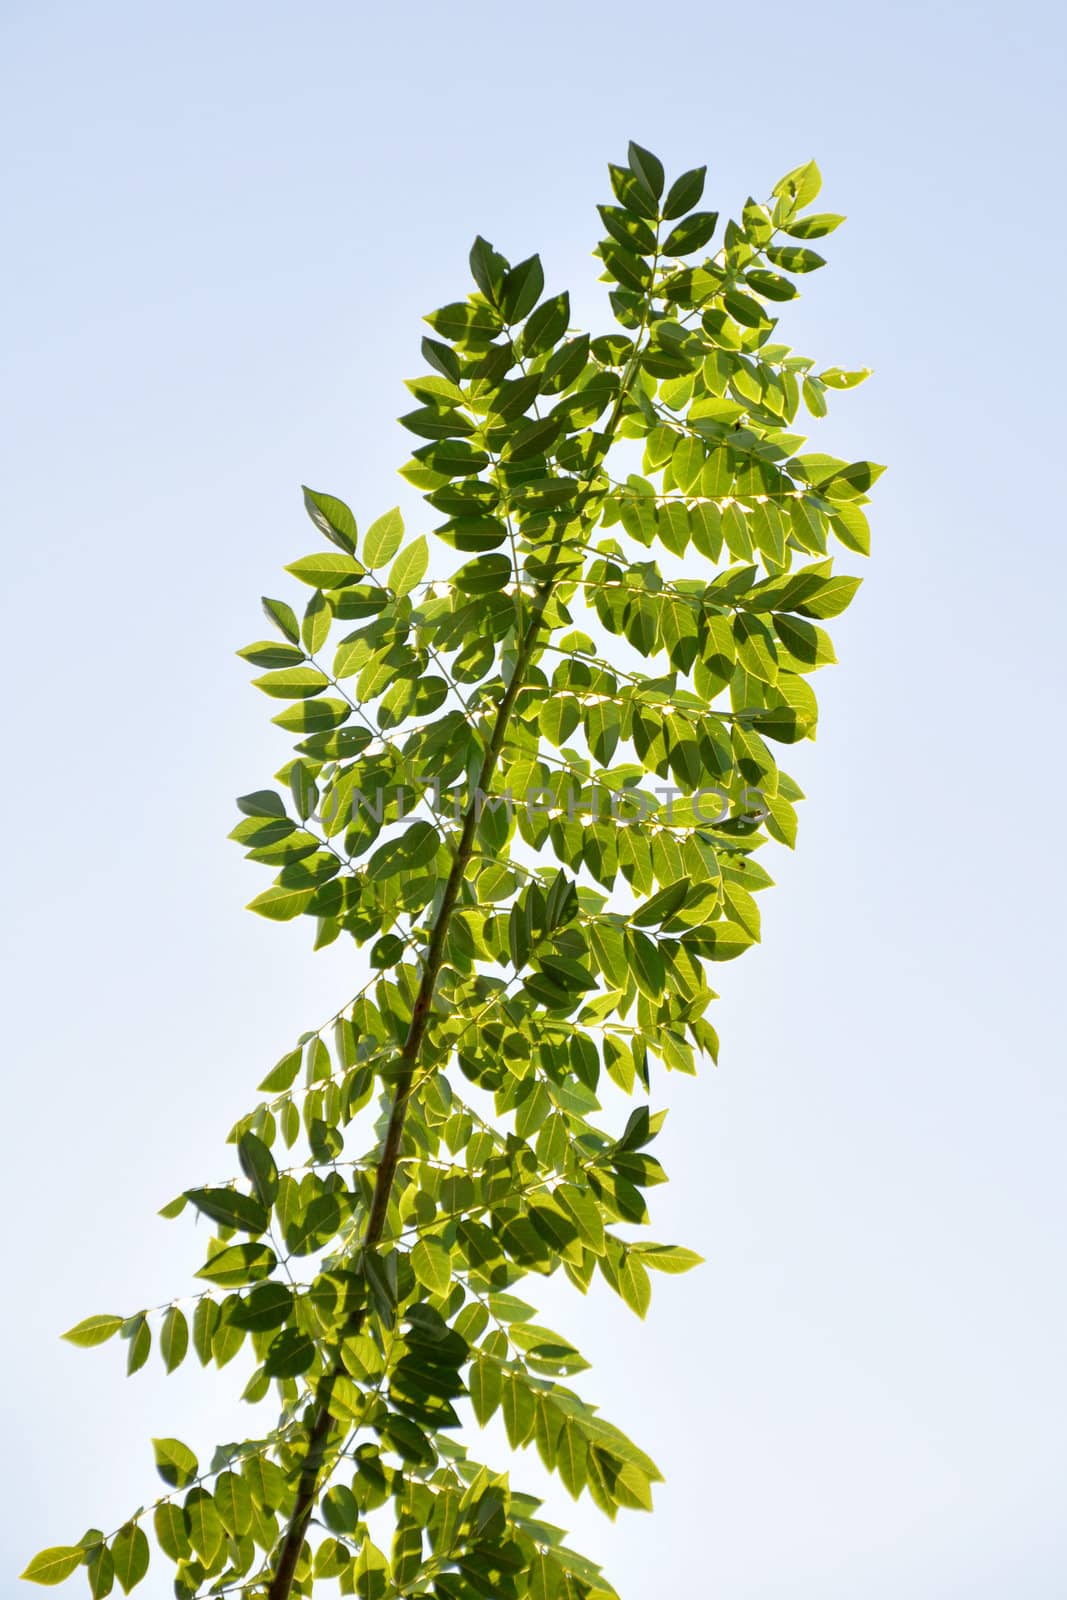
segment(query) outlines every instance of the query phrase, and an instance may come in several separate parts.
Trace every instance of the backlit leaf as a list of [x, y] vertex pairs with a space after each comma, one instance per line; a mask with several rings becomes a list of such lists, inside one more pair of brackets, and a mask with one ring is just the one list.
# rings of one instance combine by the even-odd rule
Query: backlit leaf
[[62, 1583], [85, 1559], [85, 1550], [79, 1547], [56, 1546], [43, 1550], [33, 1558], [21, 1575], [22, 1580], [50, 1586]]
[[164, 1482], [172, 1487], [185, 1488], [194, 1480], [198, 1472], [198, 1463], [195, 1454], [179, 1440], [172, 1438], [154, 1438], [152, 1443], [157, 1469]]
[[66, 1340], [81, 1347], [91, 1347], [101, 1344], [111, 1338], [122, 1326], [123, 1318], [115, 1315], [98, 1314], [84, 1319], [61, 1336]]
[[126, 1524], [117, 1534], [111, 1545], [115, 1576], [127, 1596], [145, 1575], [149, 1567], [150, 1551], [147, 1536], [138, 1524]]
[[367, 531], [364, 542], [364, 560], [370, 569], [380, 568], [390, 562], [399, 548], [403, 537], [404, 525], [398, 508], [394, 508], [373, 522]]

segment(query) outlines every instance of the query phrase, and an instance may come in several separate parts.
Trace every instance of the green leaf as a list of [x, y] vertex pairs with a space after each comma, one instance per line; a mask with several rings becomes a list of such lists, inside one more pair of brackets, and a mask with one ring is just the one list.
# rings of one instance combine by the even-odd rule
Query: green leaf
[[494, 306], [499, 306], [502, 289], [508, 269], [508, 262], [491, 244], [479, 235], [475, 239], [469, 254], [469, 262], [473, 278], [481, 291]]
[[835, 389], [847, 389], [857, 386], [871, 376], [871, 369], [867, 368], [852, 370], [845, 370], [837, 367], [833, 367], [820, 372], [819, 377], [823, 384]]
[[182, 1507], [166, 1501], [156, 1507], [153, 1522], [157, 1541], [163, 1552], [175, 1562], [186, 1559], [193, 1553], [188, 1534], [188, 1519]]
[[151, 1352], [152, 1338], [151, 1328], [144, 1314], [139, 1314], [125, 1321], [121, 1332], [128, 1341], [127, 1361], [126, 1365], [127, 1375], [131, 1376], [145, 1365]]
[[293, 645], [298, 645], [300, 636], [297, 620], [294, 612], [285, 602], [262, 596], [261, 604], [266, 615], [279, 629], [287, 640]]
[[746, 612], [737, 612], [733, 622], [733, 634], [739, 661], [746, 671], [763, 682], [772, 684], [776, 681], [778, 673], [776, 649], [771, 631], [761, 618]]
[[773, 194], [785, 202], [789, 209], [787, 215], [799, 210], [811, 202], [820, 192], [822, 180], [818, 165], [812, 160], [792, 170], [775, 184]]
[[824, 257], [802, 247], [780, 246], [768, 248], [765, 253], [768, 260], [787, 271], [801, 274], [819, 269], [826, 264]]
[[759, 329], [763, 327], [767, 320], [766, 313], [759, 301], [743, 293], [727, 289], [723, 294], [723, 303], [729, 313], [744, 327]]
[[355, 555], [358, 533], [355, 519], [349, 507], [342, 501], [332, 496], [303, 487], [303, 493], [305, 506], [312, 521], [321, 532], [347, 554]]
[[168, 1374], [174, 1371], [182, 1362], [187, 1352], [189, 1341], [189, 1333], [187, 1320], [179, 1307], [171, 1305], [165, 1314], [160, 1333], [160, 1351]]
[[570, 320], [570, 296], [564, 293], [543, 302], [527, 319], [522, 335], [522, 349], [525, 356], [533, 356], [552, 349], [565, 334]]
[[645, 934], [639, 930], [628, 927], [624, 933], [624, 942], [630, 967], [639, 989], [650, 999], [657, 1000], [662, 996], [666, 979], [664, 962], [657, 945]]
[[87, 1562], [90, 1592], [93, 1600], [105, 1600], [112, 1592], [115, 1576], [115, 1565], [111, 1551], [103, 1543], [94, 1547], [89, 1556]]
[[665, 887], [641, 905], [632, 913], [629, 919], [632, 925], [640, 927], [658, 926], [669, 921], [685, 902], [689, 893], [691, 885], [689, 878], [683, 878]]
[[267, 1230], [268, 1218], [265, 1208], [260, 1202], [234, 1189], [221, 1188], [217, 1189], [194, 1189], [185, 1191], [186, 1198], [199, 1210], [209, 1217], [225, 1226], [258, 1235]]
[[699, 440], [691, 436], [682, 436], [674, 447], [671, 459], [671, 469], [679, 488], [684, 492], [688, 492], [696, 483], [701, 473], [706, 458], [704, 448]]
[[255, 1504], [268, 1510], [274, 1510], [284, 1505], [289, 1497], [289, 1487], [285, 1474], [275, 1463], [258, 1452], [247, 1458], [242, 1465], [242, 1474], [248, 1484]]
[[525, 1444], [532, 1434], [535, 1420], [535, 1397], [524, 1380], [517, 1374], [511, 1374], [503, 1381], [502, 1408], [508, 1442], [514, 1450]]
[[152, 1438], [156, 1466], [164, 1482], [172, 1487], [185, 1488], [196, 1478], [199, 1468], [196, 1456], [188, 1446], [173, 1438]]
[[792, 220], [779, 224], [780, 229], [791, 237], [805, 239], [822, 237], [833, 231], [846, 219], [842, 216], [835, 214], [813, 214], [808, 217]]
[[870, 555], [870, 530], [867, 518], [859, 507], [849, 503], [841, 503], [836, 508], [830, 519], [831, 525], [840, 542], [848, 548], [866, 556]]
[[404, 427], [421, 437], [436, 440], [463, 439], [475, 432], [475, 424], [463, 413], [457, 409], [435, 405], [426, 405], [403, 415], [399, 420]]
[[266, 641], [258, 641], [253, 644], [245, 647], [237, 652], [239, 656], [256, 666], [268, 668], [280, 668], [304, 664], [305, 658], [304, 651], [298, 647], [287, 643], [278, 643]]
[[500, 1369], [493, 1361], [477, 1355], [471, 1365], [468, 1383], [473, 1409], [480, 1425], [484, 1427], [500, 1405], [503, 1389], [503, 1381]]
[[379, 568], [390, 562], [397, 552], [403, 539], [404, 527], [399, 508], [393, 508], [375, 521], [368, 529], [364, 543], [364, 559], [369, 569]]
[[651, 1288], [647, 1273], [639, 1257], [631, 1250], [624, 1250], [620, 1259], [614, 1266], [614, 1286], [628, 1307], [643, 1320], [651, 1303]]
[[331, 1380], [328, 1405], [331, 1415], [349, 1427], [362, 1420], [366, 1408], [363, 1391], [349, 1379], [343, 1376], [336, 1376]]
[[48, 1586], [58, 1585], [73, 1573], [86, 1557], [86, 1551], [81, 1547], [58, 1546], [45, 1549], [34, 1557], [21, 1575], [21, 1579]]
[[[608, 169], [613, 191], [623, 207], [638, 217], [655, 220], [657, 215], [657, 204], [654, 196], [646, 183], [637, 177], [632, 170], [609, 163]], [[632, 325], [637, 326], [639, 315]]]
[[104, 1343], [117, 1333], [125, 1320], [120, 1316], [104, 1314], [98, 1314], [84, 1319], [62, 1335], [63, 1339], [80, 1347], [87, 1348]]
[[427, 541], [424, 536], [419, 536], [398, 555], [390, 571], [388, 584], [398, 597], [408, 594], [418, 585], [427, 571], [429, 556]]
[[385, 1600], [389, 1593], [388, 1564], [382, 1554], [366, 1536], [362, 1542], [354, 1566], [355, 1589], [360, 1600]]
[[213, 1357], [213, 1338], [219, 1326], [221, 1315], [218, 1305], [208, 1297], [198, 1301], [193, 1321], [193, 1344], [201, 1364], [206, 1366]]
[[359, 1506], [351, 1490], [346, 1485], [334, 1485], [324, 1496], [322, 1502], [322, 1513], [325, 1524], [332, 1532], [342, 1534], [355, 1533], [359, 1520]]
[[498, 313], [492, 307], [465, 302], [454, 302], [427, 315], [425, 319], [437, 332], [454, 343], [476, 345], [487, 343], [501, 329], [501, 321]]
[[302, 1062], [302, 1048], [297, 1048], [282, 1058], [260, 1084], [258, 1089], [262, 1092], [273, 1093], [287, 1090], [295, 1080]]
[[292, 1291], [282, 1283], [269, 1280], [255, 1286], [230, 1314], [229, 1321], [231, 1325], [252, 1332], [262, 1332], [276, 1329], [287, 1320], [292, 1311], [294, 1303]]
[[798, 617], [776, 613], [773, 617], [774, 628], [779, 640], [801, 666], [816, 667], [835, 662], [836, 657], [831, 640], [824, 630]]
[[351, 1561], [351, 1556], [347, 1547], [335, 1539], [329, 1538], [322, 1541], [315, 1553], [312, 1570], [315, 1578], [333, 1578], [347, 1572]]
[[593, 758], [605, 766], [610, 761], [618, 743], [621, 726], [621, 713], [615, 702], [598, 702], [588, 709], [585, 718], [586, 732]]
[[296, 1220], [289, 1222], [286, 1227], [286, 1244], [292, 1254], [308, 1254], [320, 1248], [334, 1236], [341, 1224], [342, 1216], [340, 1202], [334, 1193], [327, 1191], [311, 1201]]
[[185, 1506], [189, 1538], [194, 1549], [204, 1562], [210, 1565], [224, 1544], [225, 1533], [211, 1495], [203, 1488], [192, 1488], [186, 1497]]
[[562, 1184], [555, 1191], [555, 1198], [573, 1218], [583, 1242], [598, 1255], [603, 1253], [605, 1246], [605, 1229], [600, 1209], [590, 1193], [572, 1184]]
[[803, 379], [802, 390], [806, 407], [812, 415], [818, 418], [826, 416], [827, 412], [827, 405], [824, 396], [824, 385], [817, 379], [809, 375]]
[[663, 191], [665, 176], [662, 164], [656, 156], [631, 140], [628, 147], [628, 162], [630, 169], [653, 197], [658, 200]]
[[[656, 235], [652, 228], [638, 216], [623, 208], [600, 205], [598, 211], [610, 236], [628, 250], [644, 256], [653, 256], [656, 252]], [[636, 181], [627, 173], [628, 180], [632, 185]]]
[[512, 575], [511, 559], [505, 554], [485, 554], [466, 564], [454, 575], [453, 582], [465, 594], [484, 594], [498, 591], [508, 583]]
[[704, 926], [700, 931], [701, 936], [699, 941], [702, 952], [712, 961], [726, 961], [735, 959], [754, 943], [753, 937], [745, 928], [734, 922], [723, 920]]
[[274, 1251], [265, 1245], [241, 1244], [227, 1247], [215, 1255], [197, 1272], [196, 1276], [212, 1282], [230, 1286], [238, 1286], [255, 1282], [270, 1275], [278, 1264]]
[[643, 1243], [633, 1248], [639, 1252], [641, 1260], [645, 1266], [667, 1274], [675, 1275], [685, 1273], [704, 1263], [704, 1258], [695, 1252], [680, 1246], [669, 1246], [647, 1243]]
[[706, 213], [695, 213], [676, 226], [667, 236], [662, 245], [663, 256], [678, 257], [689, 254], [703, 247], [711, 240], [718, 222], [718, 213], [708, 212]]
[[421, 820], [414, 823], [399, 837], [389, 841], [373, 854], [367, 866], [368, 876], [373, 880], [381, 880], [400, 872], [412, 872], [430, 864], [436, 855], [441, 843], [439, 835], [431, 823]]
[[214, 1500], [217, 1513], [226, 1531], [234, 1538], [239, 1538], [248, 1532], [253, 1523], [253, 1500], [248, 1485], [233, 1472], [228, 1470], [220, 1473], [215, 1481]]
[[508, 272], [504, 280], [502, 295], [502, 308], [507, 322], [512, 325], [521, 321], [533, 310], [540, 298], [544, 287], [544, 276], [540, 258], [535, 255], [517, 265]]
[[786, 301], [796, 297], [798, 291], [790, 281], [781, 275], [757, 269], [746, 272], [744, 281], [755, 293], [774, 301]]
[[[304, 648], [312, 656], [319, 651], [328, 639], [333, 619], [333, 612], [330, 604], [321, 591], [317, 590], [312, 596], [305, 610], [301, 628], [301, 637]], [[275, 663], [264, 663], [270, 665]]]
[[422, 339], [420, 347], [422, 355], [429, 365], [449, 381], [456, 384], [460, 383], [461, 371], [459, 361], [454, 351], [439, 341], [427, 337]]
[[309, 698], [319, 694], [329, 686], [329, 680], [322, 672], [310, 667], [298, 667], [269, 672], [253, 680], [253, 684], [272, 697], [292, 700]]
[[838, 576], [825, 579], [817, 591], [796, 604], [795, 609], [805, 615], [821, 620], [827, 620], [843, 612], [851, 602], [860, 586], [862, 580], [849, 576]]
[[272, 1205], [278, 1191], [278, 1173], [276, 1164], [268, 1147], [253, 1133], [247, 1131], [238, 1139], [238, 1153], [242, 1170], [252, 1184], [259, 1202], [267, 1209]]
[[671, 186], [662, 208], [662, 215], [665, 220], [672, 220], [690, 211], [699, 203], [704, 191], [707, 168], [702, 166], [682, 174]]
[[412, 1268], [418, 1281], [433, 1293], [442, 1295], [447, 1293], [453, 1279], [449, 1253], [442, 1244], [435, 1239], [423, 1238], [413, 1248], [410, 1259]]
[[563, 745], [578, 726], [580, 719], [578, 707], [573, 699], [560, 697], [546, 700], [540, 710], [540, 727], [546, 738], [558, 748]]
[[293, 1378], [301, 1375], [313, 1365], [315, 1357], [315, 1346], [307, 1335], [295, 1329], [286, 1329], [276, 1335], [270, 1344], [264, 1364], [264, 1370], [269, 1376], [279, 1378]]
[[139, 1525], [128, 1523], [117, 1534], [111, 1546], [115, 1575], [125, 1594], [129, 1594], [145, 1575], [149, 1568], [150, 1553], [147, 1537]]
[[573, 1498], [577, 1499], [587, 1480], [588, 1445], [575, 1419], [567, 1418], [557, 1444], [557, 1469], [566, 1488]]
[[355, 582], [366, 574], [364, 567], [345, 552], [326, 552], [310, 554], [288, 565], [285, 570], [305, 584], [321, 589], [336, 589]]
[[253, 818], [285, 818], [286, 814], [283, 799], [274, 790], [261, 790], [238, 798], [236, 803], [239, 809], [246, 815]]
[[747, 518], [739, 504], [733, 500], [723, 511], [721, 523], [721, 531], [728, 550], [735, 559], [746, 560], [752, 556], [752, 541]]
[[437, 536], [455, 548], [464, 551], [477, 551], [494, 549], [505, 542], [508, 536], [507, 526], [498, 519], [490, 516], [458, 516], [452, 518], [436, 530]]
[[641, 258], [610, 240], [604, 240], [598, 245], [597, 252], [603, 261], [609, 277], [637, 296], [644, 294], [649, 288], [651, 280], [651, 267]]
[[507, 460], [514, 463], [549, 452], [555, 443], [561, 431], [561, 422], [552, 416], [525, 424], [511, 436], [503, 453]]
[[307, 908], [314, 894], [313, 889], [290, 889], [279, 887], [272, 887], [261, 894], [248, 904], [247, 909], [274, 921], [288, 921], [300, 914]]
[[528, 1570], [528, 1590], [529, 1600], [558, 1600], [562, 1590], [563, 1575], [555, 1560], [551, 1559], [544, 1550], [536, 1550]]

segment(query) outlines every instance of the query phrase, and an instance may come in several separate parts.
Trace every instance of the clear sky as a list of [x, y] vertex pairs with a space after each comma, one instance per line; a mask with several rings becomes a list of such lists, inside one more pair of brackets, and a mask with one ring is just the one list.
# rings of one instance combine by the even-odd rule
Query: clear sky
[[[156, 1490], [147, 1435], [176, 1433], [201, 1447], [244, 1430], [227, 1373], [121, 1376], [121, 1351], [75, 1352], [55, 1336], [87, 1312], [152, 1306], [186, 1286], [199, 1252], [190, 1226], [153, 1217], [177, 1190], [228, 1171], [223, 1133], [280, 1051], [351, 992], [343, 948], [312, 957], [302, 926], [270, 926], [241, 910], [265, 882], [226, 839], [234, 795], [261, 785], [285, 753], [232, 650], [261, 633], [258, 595], [279, 592], [279, 567], [315, 544], [299, 503], [301, 481], [344, 496], [365, 522], [400, 498], [402, 378], [417, 371], [421, 313], [466, 292], [466, 248], [478, 230], [515, 258], [540, 248], [549, 282], [597, 314], [595, 201], [607, 198], [604, 168], [634, 136], [677, 169], [709, 162], [709, 202], [729, 211], [813, 154], [825, 171], [825, 207], [850, 215], [783, 332], [822, 363], [876, 368], [867, 387], [838, 399], [817, 447], [883, 461], [868, 584], [835, 633], [842, 665], [820, 676], [821, 733], [798, 772], [808, 791], [796, 857], [778, 850], [761, 948], [721, 973], [722, 1065], [698, 1083], [671, 1080], [655, 1233], [707, 1255], [688, 1279], [662, 1279], [645, 1325], [607, 1296], [548, 1295], [553, 1319], [595, 1360], [586, 1388], [664, 1467], [656, 1515], [610, 1526], [554, 1489], [550, 1504], [632, 1600], [684, 1593], [722, 1600], [1059, 1600], [1066, 1592], [1063, 971], [1063, 608], [1063, 17], [1053, 5], [800, 3], [688, 8], [568, 4], [140, 3], [5, 0], [0, 17], [4, 167], [2, 516], [7, 777], [3, 785], [6, 1312], [0, 1324], [6, 1413], [0, 1571], [12, 1576], [37, 1547], [115, 1524]], [[139, 1593], [169, 1594], [162, 1564]]]

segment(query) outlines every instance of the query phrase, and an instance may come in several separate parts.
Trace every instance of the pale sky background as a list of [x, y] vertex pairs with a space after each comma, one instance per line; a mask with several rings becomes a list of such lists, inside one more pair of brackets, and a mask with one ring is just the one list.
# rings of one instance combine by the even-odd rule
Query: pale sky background
[[[783, 331], [822, 363], [876, 368], [871, 384], [837, 400], [817, 447], [890, 463], [872, 509], [876, 550], [859, 602], [834, 628], [842, 666], [820, 675], [821, 737], [795, 766], [808, 791], [797, 856], [777, 850], [762, 947], [721, 972], [722, 1066], [698, 1082], [668, 1081], [673, 1116], [657, 1148], [674, 1181], [655, 1193], [655, 1236], [701, 1249], [709, 1264], [686, 1279], [657, 1279], [654, 1311], [642, 1326], [610, 1294], [537, 1293], [595, 1363], [583, 1385], [664, 1467], [656, 1514], [610, 1525], [554, 1488], [550, 1508], [632, 1600], [683, 1594], [725, 1600], [1058, 1600], [1067, 1590], [1065, 1386], [1062, 741], [1064, 337], [1063, 18], [1052, 5], [806, 4], [682, 8], [595, 4], [128, 3], [7, 0], [0, 11], [5, 243], [0, 262], [6, 352], [0, 498], [5, 539], [4, 997], [6, 1310], [0, 1326], [5, 1412], [0, 1594], [36, 1548], [116, 1523], [157, 1490], [147, 1436], [176, 1433], [201, 1449], [242, 1429], [235, 1372], [122, 1375], [122, 1348], [75, 1352], [56, 1336], [85, 1313], [153, 1305], [188, 1287], [201, 1250], [190, 1223], [156, 1221], [154, 1209], [179, 1189], [229, 1172], [223, 1134], [280, 1052], [351, 993], [351, 957], [339, 946], [313, 957], [303, 922], [278, 929], [241, 909], [267, 881], [226, 839], [234, 795], [262, 785], [287, 748], [232, 651], [262, 633], [258, 595], [285, 592], [279, 567], [317, 543], [299, 503], [301, 481], [346, 497], [364, 523], [400, 498], [402, 378], [417, 372], [421, 313], [467, 292], [466, 249], [478, 230], [515, 258], [540, 248], [550, 283], [596, 314], [595, 202], [608, 198], [604, 166], [635, 136], [677, 169], [709, 162], [709, 202], [729, 211], [813, 154], [824, 168], [824, 207], [850, 215]], [[171, 1593], [162, 1561], [138, 1593]]]

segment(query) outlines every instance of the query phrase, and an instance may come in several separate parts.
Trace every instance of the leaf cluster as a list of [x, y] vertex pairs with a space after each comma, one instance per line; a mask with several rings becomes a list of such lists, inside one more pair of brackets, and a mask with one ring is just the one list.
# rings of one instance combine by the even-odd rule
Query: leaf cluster
[[[512, 1449], [532, 1448], [572, 1496], [588, 1495], [604, 1513], [649, 1508], [658, 1468], [574, 1386], [587, 1361], [516, 1292], [525, 1279], [562, 1272], [582, 1293], [598, 1277], [643, 1318], [655, 1272], [683, 1273], [700, 1259], [685, 1248], [648, 1241], [648, 1192], [666, 1178], [651, 1148], [665, 1115], [650, 1106], [662, 1069], [690, 1074], [717, 1051], [710, 972], [759, 940], [766, 841], [794, 844], [799, 790], [775, 752], [816, 734], [815, 671], [835, 659], [827, 624], [850, 604], [859, 580], [835, 571], [833, 545], [867, 554], [866, 500], [881, 468], [808, 451], [795, 425], [866, 373], [816, 366], [777, 339], [779, 309], [824, 259], [809, 247], [842, 219], [810, 210], [821, 180], [808, 162], [724, 225], [703, 204], [703, 167], [668, 183], [658, 158], [636, 145], [613, 167], [597, 254], [616, 325], [594, 338], [573, 329], [567, 293], [547, 292], [538, 256], [513, 264], [481, 237], [470, 250], [471, 292], [433, 312], [403, 425], [416, 442], [402, 474], [425, 495], [429, 528], [410, 539], [397, 509], [360, 528], [343, 500], [307, 488], [304, 503], [322, 543], [287, 567], [304, 600], [264, 599], [271, 635], [242, 649], [294, 748], [270, 785], [242, 796], [232, 837], [272, 878], [250, 907], [272, 921], [311, 918], [316, 948], [349, 938], [366, 953], [368, 980], [328, 1021], [294, 1041], [262, 1081], [259, 1100], [231, 1131], [238, 1171], [180, 1194], [164, 1213], [194, 1212], [209, 1232], [194, 1297], [153, 1310], [88, 1317], [65, 1336], [82, 1347], [122, 1338], [131, 1374], [157, 1353], [169, 1373], [189, 1358], [220, 1368], [245, 1356], [247, 1401], [276, 1395], [279, 1418], [266, 1437], [219, 1446], [206, 1463], [176, 1437], [153, 1441], [164, 1493], [120, 1528], [39, 1554], [23, 1576], [50, 1585], [84, 1567], [93, 1597], [131, 1590], [149, 1570], [150, 1538], [173, 1566], [178, 1600], [234, 1591], [283, 1600], [330, 1578], [361, 1600], [608, 1600], [616, 1591], [506, 1475], [474, 1460], [457, 1435], [470, 1411], [481, 1425], [500, 1414]], [[603, 1105], [617, 1090], [641, 1100], [620, 1131]], [[395, 1531], [379, 1549], [374, 1514], [389, 1506]]]

